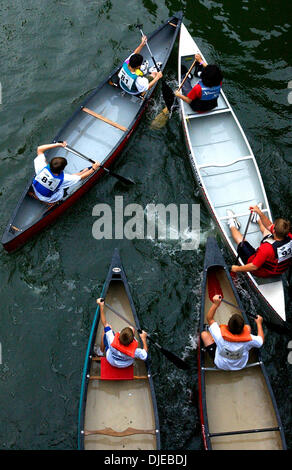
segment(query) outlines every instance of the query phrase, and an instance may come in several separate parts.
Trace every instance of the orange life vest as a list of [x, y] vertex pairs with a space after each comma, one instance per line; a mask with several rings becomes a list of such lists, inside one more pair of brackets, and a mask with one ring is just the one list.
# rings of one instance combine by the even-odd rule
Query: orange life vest
[[220, 328], [223, 339], [230, 342], [247, 342], [252, 340], [248, 325], [244, 325], [243, 331], [239, 334], [232, 334], [229, 330], [227, 325], [220, 325]]
[[116, 349], [124, 354], [133, 358], [134, 358], [136, 349], [137, 349], [138, 345], [138, 341], [134, 338], [132, 342], [127, 346], [125, 346], [121, 344], [119, 338], [120, 334], [119, 332], [115, 334], [113, 342], [111, 343], [111, 347], [115, 348]]

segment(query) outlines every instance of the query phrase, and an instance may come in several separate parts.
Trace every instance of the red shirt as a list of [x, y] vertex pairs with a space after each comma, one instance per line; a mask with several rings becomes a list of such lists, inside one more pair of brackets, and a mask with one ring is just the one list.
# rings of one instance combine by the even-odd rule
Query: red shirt
[[[270, 277], [273, 275], [280, 275], [272, 271], [265, 267], [260, 268], [266, 261], [272, 263], [276, 265], [278, 264], [278, 260], [275, 254], [272, 244], [267, 242], [265, 243], [261, 243], [259, 247], [256, 251], [256, 253], [250, 256], [247, 263], [252, 263], [259, 268], [255, 271], [252, 271], [252, 274], [259, 277]], [[272, 233], [274, 227], [274, 223], [269, 229]], [[292, 234], [290, 233], [288, 235], [292, 240]]]
[[[196, 99], [201, 99], [202, 95], [202, 91], [201, 87], [199, 83], [197, 83], [187, 95], [187, 97], [191, 99], [192, 101]], [[220, 84], [221, 88], [222, 86], [222, 81]]]

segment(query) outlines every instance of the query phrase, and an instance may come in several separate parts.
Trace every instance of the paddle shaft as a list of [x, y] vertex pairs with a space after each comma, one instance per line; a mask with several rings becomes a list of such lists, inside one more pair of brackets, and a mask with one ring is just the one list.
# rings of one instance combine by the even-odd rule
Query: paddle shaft
[[[242, 240], [240, 243], [240, 245], [241, 247], [244, 242], [247, 234], [248, 229], [251, 219], [253, 212], [251, 211], [249, 216], [247, 224], [245, 230]], [[238, 253], [235, 263], [236, 265], [240, 256]]]
[[[237, 305], [230, 303], [232, 302], [227, 301], [223, 298], [220, 296], [221, 297], [221, 301], [241, 311], [240, 307], [236, 306]], [[252, 318], [256, 319], [257, 317], [258, 316], [254, 314], [249, 312], [246, 312], [246, 314]]]
[[[155, 67], [158, 73], [160, 70], [157, 65], [156, 61], [152, 53], [147, 41], [146, 40], [146, 45], [150, 55], [153, 61]], [[145, 36], [141, 28], [139, 27], [140, 32], [142, 37]]]
[[[129, 179], [115, 173], [105, 167], [101, 165], [100, 164], [100, 168], [101, 168], [109, 174], [115, 177], [121, 181], [126, 184], [134, 184], [134, 182]], [[68, 145], [64, 148], [68, 151], [90, 162], [91, 163], [96, 163], [95, 161], [79, 152], [80, 151], [77, 151]]]

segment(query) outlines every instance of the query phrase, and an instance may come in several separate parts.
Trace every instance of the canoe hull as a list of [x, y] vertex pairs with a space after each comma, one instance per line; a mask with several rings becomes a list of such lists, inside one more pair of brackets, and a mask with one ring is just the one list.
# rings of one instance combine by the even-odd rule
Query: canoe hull
[[[232, 371], [214, 370], [214, 364], [205, 351], [200, 337], [201, 333], [205, 328], [206, 314], [211, 304], [209, 297], [209, 271], [215, 272], [225, 299], [238, 306], [237, 313], [241, 313], [246, 324], [248, 320], [240, 301], [239, 297], [215, 239], [209, 238], [207, 242], [202, 291], [201, 312], [198, 340], [198, 368], [199, 410], [203, 442], [205, 450], [261, 450], [287, 449], [281, 420], [275, 399], [259, 350], [255, 349], [250, 352], [250, 358], [247, 367], [239, 371]], [[216, 313], [215, 319], [220, 323], [226, 323], [235, 309], [222, 303]]]
[[[120, 154], [132, 134], [138, 125], [148, 105], [158, 83], [154, 85], [143, 100], [126, 94], [118, 87], [110, 85], [110, 81], [118, 72], [122, 64], [120, 64], [90, 95], [65, 124], [53, 141], [65, 140], [78, 151], [92, 159], [98, 159], [104, 167], [109, 168]], [[104, 173], [102, 169], [80, 184], [80, 187], [69, 191], [68, 196], [59, 203], [49, 209], [43, 204], [27, 195], [32, 182], [32, 178], [22, 195], [2, 237], [2, 244], [6, 251], [11, 252], [22, 246], [27, 241], [53, 222], [70, 207], [95, 184]], [[157, 59], [163, 61], [162, 70], [165, 68], [181, 25], [182, 13], [178, 13], [168, 20], [148, 37], [149, 44], [155, 54]], [[67, 158], [68, 164], [66, 168], [68, 173], [77, 173], [88, 166], [88, 162], [70, 154], [62, 148], [46, 151], [47, 162], [55, 156], [61, 156]], [[88, 109], [94, 112], [96, 116], [87, 113]], [[146, 49], [144, 55], [146, 59], [149, 53]]]
[[[99, 308], [97, 308], [93, 322], [89, 339], [83, 372], [80, 398], [78, 428], [78, 446], [79, 450], [96, 449], [109, 449], [113, 450], [124, 449], [142, 449], [147, 450], [160, 449], [160, 440], [159, 421], [154, 388], [149, 362], [135, 361], [134, 375], [146, 377], [140, 380], [110, 381], [98, 381], [92, 382], [88, 377], [96, 374], [97, 365], [92, 358], [94, 346], [99, 343], [102, 331], [102, 326], [100, 321]], [[115, 250], [110, 269], [101, 294], [109, 304], [127, 318], [139, 328], [140, 327], [124, 270], [117, 250]], [[128, 428], [152, 430], [152, 434], [139, 434], [130, 436], [92, 435], [86, 435], [86, 430], [93, 430], [111, 427], [114, 431], [123, 432]], [[128, 325], [106, 309], [106, 318], [116, 331]]]
[[[210, 112], [200, 114], [194, 113], [188, 105], [181, 101], [182, 125], [189, 157], [194, 177], [211, 216], [217, 225], [226, 246], [231, 252], [233, 256], [237, 256], [236, 247], [227, 225], [226, 209], [233, 209], [238, 215], [244, 231], [249, 215], [248, 207], [262, 200], [267, 216], [272, 220], [271, 212], [259, 171], [252, 150], [236, 117], [223, 91], [222, 90], [218, 102], [218, 107]], [[269, 279], [268, 289], [262, 279], [257, 279], [249, 273], [245, 273], [245, 277], [265, 307], [265, 315], [273, 322], [283, 326], [286, 320], [284, 288], [283, 278]], [[188, 50], [190, 65], [195, 52], [201, 52], [182, 23], [179, 50], [179, 82], [181, 79], [180, 66], [186, 59], [185, 55]], [[258, 247], [262, 237], [259, 227], [251, 227], [248, 233], [247, 239], [253, 246]], [[247, 192], [246, 198], [241, 196]], [[242, 260], [238, 260], [243, 264]]]

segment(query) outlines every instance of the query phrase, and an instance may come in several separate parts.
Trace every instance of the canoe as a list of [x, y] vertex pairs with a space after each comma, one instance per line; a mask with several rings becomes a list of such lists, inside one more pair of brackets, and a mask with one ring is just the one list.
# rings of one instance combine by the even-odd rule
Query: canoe
[[[78, 448], [86, 450], [94, 449], [115, 450], [154, 450], [160, 448], [160, 438], [159, 421], [155, 394], [149, 361], [135, 360], [134, 369], [134, 379], [128, 380], [100, 380], [100, 363], [93, 355], [94, 347], [99, 345], [103, 329], [100, 319], [99, 306], [95, 314], [89, 339], [83, 372], [79, 410], [78, 439]], [[140, 327], [124, 269], [117, 248], [114, 253], [109, 271], [100, 296], [105, 298], [105, 302], [139, 329]], [[107, 320], [115, 332], [119, 331], [129, 325], [105, 306], [105, 312]], [[136, 337], [142, 346], [139, 336], [136, 331]]]
[[[226, 245], [234, 256], [237, 256], [236, 245], [232, 238], [227, 222], [226, 209], [232, 209], [241, 224], [241, 233], [244, 233], [250, 213], [249, 206], [263, 202], [263, 211], [269, 219], [273, 221], [263, 182], [254, 155], [246, 137], [222, 89], [215, 110], [204, 113], [195, 113], [188, 104], [179, 99], [184, 133], [189, 157], [194, 176], [207, 207], [221, 234]], [[271, 278], [257, 278], [250, 273], [246, 273], [249, 282], [261, 301], [265, 305], [266, 314], [272, 322], [282, 324], [286, 319], [283, 277]], [[178, 79], [181, 84], [181, 65], [185, 65], [189, 69], [197, 52], [206, 60], [184, 25], [182, 23], [179, 42]], [[263, 238], [258, 224], [250, 223], [246, 238], [253, 247], [257, 248]], [[193, 86], [197, 83], [198, 78], [193, 77], [191, 81]], [[240, 258], [239, 263], [244, 264]]]
[[239, 371], [229, 371], [219, 370], [204, 349], [200, 336], [205, 327], [207, 313], [211, 305], [210, 297], [218, 293], [214, 284], [219, 286], [223, 294], [223, 299], [240, 308], [239, 310], [222, 302], [216, 312], [214, 319], [220, 324], [227, 324], [230, 317], [233, 313], [240, 313], [243, 317], [246, 324], [248, 321], [220, 250], [214, 238], [208, 237], [204, 265], [198, 344], [198, 384], [199, 406], [202, 433], [205, 450], [267, 450], [286, 449], [285, 438], [278, 409], [265, 367], [262, 361], [259, 349], [251, 349], [247, 366]]
[[[120, 153], [138, 124], [149, 103], [157, 84], [152, 87], [143, 99], [127, 94], [118, 86], [110, 85], [122, 66], [122, 62], [93, 92], [83, 103], [57, 134], [52, 142], [65, 141], [80, 153], [94, 160], [98, 160], [105, 168], [109, 167]], [[31, 196], [30, 189], [34, 174], [30, 179], [15, 209], [2, 237], [2, 244], [8, 252], [13, 251], [25, 243], [32, 237], [50, 224], [92, 187], [105, 172], [104, 168], [99, 170], [68, 192], [66, 197], [59, 203], [50, 207]], [[149, 47], [156, 61], [162, 63], [161, 70], [164, 69], [171, 52], [181, 25], [182, 13], [179, 12], [170, 18], [151, 35], [147, 35]], [[76, 173], [89, 166], [88, 161], [62, 148], [46, 151], [46, 157], [48, 162], [55, 156], [65, 157], [68, 162], [65, 171], [69, 173]], [[143, 58], [149, 61], [149, 65], [153, 65], [148, 49], [145, 45], [142, 51]], [[137, 44], [140, 39], [137, 31]]]

